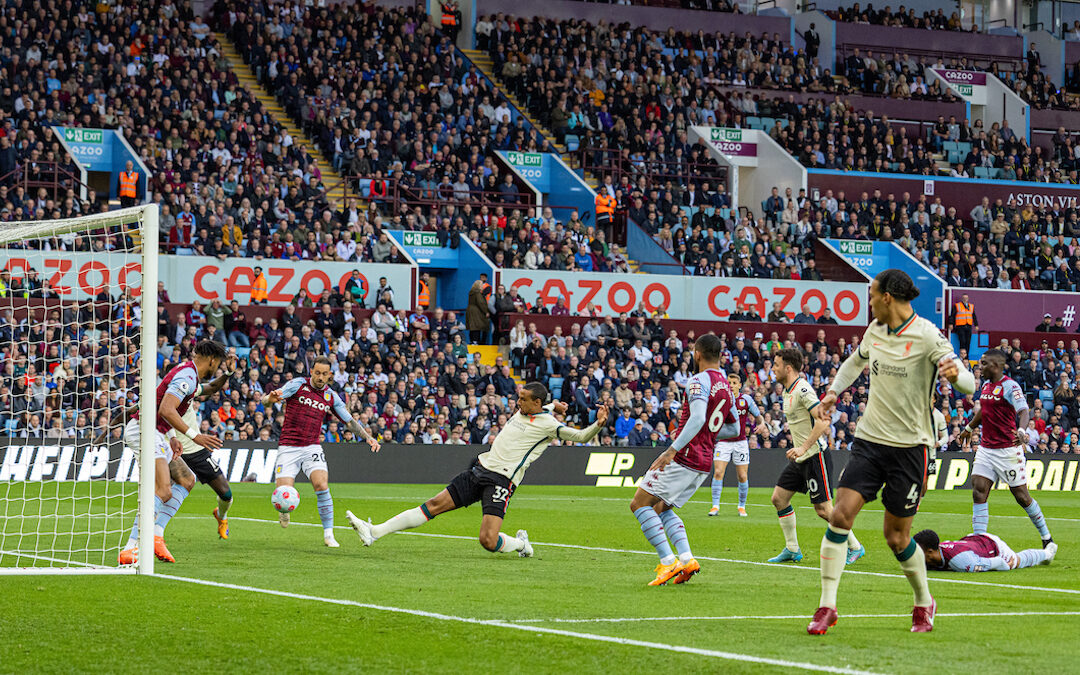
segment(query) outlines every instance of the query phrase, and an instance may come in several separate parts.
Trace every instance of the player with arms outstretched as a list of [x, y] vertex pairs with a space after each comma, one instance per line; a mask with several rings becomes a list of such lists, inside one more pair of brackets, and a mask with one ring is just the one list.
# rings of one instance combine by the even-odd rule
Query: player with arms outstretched
[[[169, 464], [181, 455], [182, 447], [176, 436], [178, 431], [200, 446], [209, 450], [221, 448], [221, 439], [204, 434], [184, 422], [182, 418], [194, 397], [199, 393], [200, 381], [214, 374], [226, 357], [225, 347], [217, 342], [202, 339], [193, 350], [191, 360], [179, 364], [169, 371], [156, 387], [155, 476], [155, 557], [166, 562], [176, 562], [164, 542], [164, 530], [169, 520], [177, 511], [193, 481], [183, 465], [173, 467], [182, 470], [174, 483]], [[138, 521], [137, 516], [128, 541], [118, 556], [120, 565], [133, 564], [137, 561]], [[125, 443], [137, 453], [142, 444], [137, 408], [124, 428]]]
[[1057, 551], [1057, 544], [1051, 541], [1044, 549], [1028, 549], [1016, 553], [1000, 538], [990, 533], [970, 534], [957, 541], [940, 541], [938, 534], [934, 530], [927, 529], [919, 532], [913, 537], [919, 546], [923, 548], [927, 569], [964, 572], [1008, 571], [1030, 567], [1041, 564], [1048, 565], [1052, 563]]
[[983, 354], [980, 363], [984, 382], [974, 415], [966, 427], [958, 434], [957, 439], [966, 446], [970, 441], [974, 428], [982, 426], [981, 440], [972, 465], [972, 481], [973, 504], [972, 526], [974, 534], [986, 534], [988, 526], [989, 511], [987, 502], [991, 488], [998, 479], [1007, 483], [1012, 494], [1039, 532], [1044, 548], [1053, 541], [1040, 506], [1029, 493], [1025, 453], [1028, 446], [1027, 429], [1030, 413], [1025, 396], [1018, 383], [1003, 374], [1007, 356], [1000, 349], [990, 349]]
[[[379, 452], [380, 445], [363, 426], [353, 418], [344, 402], [337, 393], [328, 386], [332, 375], [331, 361], [325, 357], [318, 357], [313, 361], [310, 378], [292, 378], [282, 387], [263, 396], [262, 402], [267, 408], [285, 400], [285, 418], [278, 442], [279, 446], [275, 470], [276, 486], [293, 486], [300, 469], [309, 478], [315, 492], [326, 546], [333, 548], [339, 547], [333, 532], [333, 502], [329, 489], [328, 470], [321, 444], [322, 430], [326, 416], [332, 414], [342, 421], [356, 437], [362, 437], [369, 443], [372, 452]], [[287, 527], [290, 521], [289, 513], [280, 513], [279, 518], [282, 528]]]
[[858, 349], [845, 360], [818, 407], [820, 418], [829, 420], [838, 395], [847, 389], [868, 366], [870, 371], [869, 399], [858, 423], [848, 463], [840, 479], [835, 504], [821, 547], [821, 599], [807, 632], [821, 635], [837, 622], [837, 591], [844, 566], [847, 537], [860, 510], [881, 491], [884, 513], [884, 535], [915, 593], [911, 632], [932, 631], [936, 604], [928, 588], [924, 555], [910, 535], [912, 520], [917, 511], [925, 482], [930, 448], [936, 441], [930, 396], [940, 374], [946, 377], [957, 391], [967, 394], [975, 392], [975, 379], [954, 352], [949, 341], [933, 323], [916, 315], [910, 304], [920, 293], [910, 277], [901, 270], [889, 269], [879, 273], [871, 283], [869, 297], [874, 320], [867, 329]]
[[517, 411], [499, 432], [489, 450], [481, 454], [442, 491], [419, 506], [400, 513], [378, 525], [357, 518], [350, 510], [345, 514], [363, 544], [367, 546], [393, 532], [419, 527], [440, 514], [481, 502], [482, 514], [479, 542], [489, 552], [518, 553], [520, 557], [532, 557], [533, 551], [526, 530], [520, 530], [513, 536], [500, 532], [509, 501], [530, 465], [540, 457], [552, 440], [586, 443], [595, 438], [607, 421], [608, 411], [606, 405], [598, 408], [596, 422], [583, 429], [576, 429], [565, 425], [554, 416], [553, 412], [564, 413], [567, 405], [561, 402], [545, 405], [548, 395], [546, 387], [538, 382], [529, 382], [518, 391]]
[[[783, 409], [794, 446], [786, 453], [789, 461], [777, 480], [771, 499], [776, 510], [785, 541], [785, 548], [768, 563], [801, 562], [803, 555], [798, 543], [795, 511], [790, 499], [796, 492], [807, 494], [818, 516], [828, 521], [832, 512], [833, 485], [832, 476], [832, 456], [828, 451], [825, 436], [830, 427], [830, 421], [816, 416], [813, 411], [819, 404], [818, 397], [807, 380], [802, 377], [803, 357], [801, 350], [788, 348], [775, 353], [772, 370], [783, 389]], [[865, 554], [865, 549], [850, 531], [847, 540], [846, 564], [853, 563]]]
[[[700, 565], [693, 557], [682, 520], [672, 509], [683, 506], [712, 472], [712, 462], [717, 436], [732, 437], [738, 433], [739, 422], [735, 414], [735, 402], [726, 377], [719, 369], [721, 341], [715, 334], [708, 333], [695, 340], [693, 354], [697, 372], [686, 385], [676, 436], [670, 447], [657, 458], [643, 477], [630, 505], [643, 533], [661, 558], [650, 586], [663, 585], [672, 580], [677, 584], [685, 582], [700, 570]], [[673, 553], [667, 536], [675, 546], [679, 556]]]
[[755, 424], [755, 433], [765, 433], [764, 419], [753, 397], [748, 393], [741, 393], [742, 383], [738, 374], [732, 373], [728, 375], [729, 386], [735, 399], [735, 411], [739, 419], [739, 432], [736, 436], [717, 440], [713, 461], [712, 506], [708, 513], [709, 517], [718, 515], [722, 492], [724, 475], [729, 461], [735, 465], [738, 483], [738, 515], [746, 518], [746, 502], [748, 494], [748, 472], [750, 453], [748, 441], [751, 419]]

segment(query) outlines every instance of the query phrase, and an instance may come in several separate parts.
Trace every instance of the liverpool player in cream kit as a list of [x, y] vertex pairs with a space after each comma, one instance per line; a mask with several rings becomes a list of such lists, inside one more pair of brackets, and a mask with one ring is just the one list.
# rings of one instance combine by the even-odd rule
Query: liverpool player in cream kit
[[[285, 419], [279, 439], [279, 447], [275, 472], [277, 486], [294, 484], [296, 476], [301, 469], [310, 480], [316, 495], [318, 509], [323, 528], [325, 545], [332, 548], [340, 546], [333, 535], [333, 501], [329, 491], [328, 470], [321, 444], [322, 428], [326, 416], [332, 414], [342, 421], [355, 436], [364, 438], [369, 444], [372, 452], [378, 452], [380, 445], [360, 423], [355, 420], [338, 394], [328, 387], [332, 372], [330, 360], [319, 356], [312, 364], [310, 378], [292, 378], [283, 387], [264, 396], [261, 403], [268, 408], [280, 401], [285, 401]], [[289, 514], [283, 513], [278, 515], [282, 528], [289, 525]]]
[[[694, 342], [694, 363], [698, 371], [687, 383], [681, 408], [677, 434], [668, 449], [655, 460], [642, 479], [630, 506], [644, 535], [660, 557], [651, 586], [665, 585], [669, 580], [677, 584], [683, 583], [700, 570], [699, 563], [693, 558], [683, 522], [672, 509], [682, 507], [712, 472], [713, 455], [717, 437], [729, 438], [739, 433], [739, 420], [735, 413], [735, 403], [726, 376], [718, 369], [722, 344], [715, 334], [707, 333]], [[671, 544], [675, 545], [678, 557], [672, 551]]]
[[365, 546], [370, 546], [377, 540], [391, 533], [420, 526], [440, 514], [481, 502], [482, 514], [479, 542], [487, 551], [505, 553], [517, 552], [520, 557], [532, 557], [533, 551], [526, 530], [518, 530], [515, 536], [500, 532], [509, 501], [530, 465], [540, 457], [552, 440], [586, 443], [594, 439], [607, 421], [608, 411], [606, 405], [598, 408], [596, 421], [584, 429], [576, 429], [565, 425], [554, 416], [553, 411], [566, 412], [565, 404], [558, 403], [545, 406], [548, 395], [546, 387], [538, 382], [530, 382], [521, 387], [518, 394], [517, 411], [499, 432], [489, 450], [481, 454], [442, 491], [419, 506], [400, 513], [378, 525], [357, 518], [351, 511], [346, 511], [347, 518]]
[[885, 538], [915, 593], [911, 632], [932, 631], [936, 605], [928, 589], [924, 553], [911, 537], [911, 526], [924, 487], [930, 447], [937, 442], [930, 398], [940, 372], [959, 393], [970, 394], [976, 389], [973, 376], [955, 354], [949, 341], [932, 322], [917, 316], [909, 303], [920, 294], [910, 277], [901, 270], [889, 269], [878, 274], [870, 285], [870, 302], [874, 318], [857, 350], [845, 360], [821, 401], [819, 417], [829, 420], [838, 395], [847, 389], [868, 366], [870, 371], [869, 398], [863, 415], [858, 422], [850, 458], [841, 477], [829, 525], [821, 546], [821, 599], [807, 632], [821, 635], [837, 622], [837, 589], [844, 568], [847, 538], [858, 512], [882, 490]]
[[984, 382], [974, 415], [969, 423], [958, 435], [958, 440], [967, 445], [975, 427], [982, 426], [981, 440], [971, 470], [972, 477], [973, 507], [972, 526], [974, 534], [986, 534], [989, 520], [988, 498], [995, 481], [999, 480], [1007, 484], [1017, 502], [1024, 510], [1039, 532], [1044, 549], [1053, 541], [1039, 504], [1030, 496], [1025, 455], [1028, 446], [1027, 429], [1030, 413], [1023, 391], [1015, 381], [1004, 375], [1006, 356], [1000, 349], [990, 349], [981, 358], [981, 372]]
[[[783, 386], [783, 409], [793, 443], [787, 454], [789, 461], [777, 480], [771, 500], [776, 510], [785, 541], [785, 548], [768, 563], [799, 562], [804, 558], [798, 543], [795, 512], [790, 500], [796, 492], [807, 494], [818, 516], [827, 521], [831, 518], [833, 493], [832, 460], [824, 435], [830, 427], [830, 421], [816, 417], [814, 410], [820, 404], [816, 393], [801, 373], [803, 362], [802, 352], [796, 348], [787, 348], [775, 353], [773, 368], [777, 381]], [[865, 549], [852, 532], [848, 532], [846, 564], [852, 564], [865, 554]]]

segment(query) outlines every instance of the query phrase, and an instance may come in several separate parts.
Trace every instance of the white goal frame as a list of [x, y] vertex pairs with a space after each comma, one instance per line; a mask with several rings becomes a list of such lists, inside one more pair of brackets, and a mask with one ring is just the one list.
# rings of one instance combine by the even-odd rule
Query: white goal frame
[[[140, 303], [142, 314], [140, 329], [140, 368], [139, 415], [141, 447], [137, 449], [139, 465], [137, 513], [139, 532], [137, 561], [136, 565], [111, 567], [79, 563], [75, 566], [35, 567], [0, 567], [0, 575], [77, 575], [154, 573], [155, 477], [156, 389], [157, 312], [159, 208], [157, 204], [145, 205], [74, 218], [48, 221], [20, 221], [0, 225], [0, 244], [45, 236], [56, 236], [124, 223], [140, 222], [141, 274], [142, 282]], [[21, 554], [26, 557], [35, 557], [50, 562], [67, 562], [60, 559]]]

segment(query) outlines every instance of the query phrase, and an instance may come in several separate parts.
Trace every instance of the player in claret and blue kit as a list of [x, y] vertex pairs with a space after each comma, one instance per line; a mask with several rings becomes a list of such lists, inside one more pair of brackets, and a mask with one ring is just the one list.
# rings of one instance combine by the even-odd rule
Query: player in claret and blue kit
[[[296, 475], [302, 470], [312, 483], [324, 532], [324, 545], [333, 548], [340, 547], [333, 534], [333, 501], [329, 490], [328, 469], [321, 445], [322, 429], [326, 416], [332, 414], [339, 418], [356, 437], [363, 437], [376, 453], [381, 446], [360, 423], [353, 418], [343, 400], [328, 385], [331, 378], [331, 364], [328, 358], [320, 357], [313, 362], [310, 378], [293, 378], [281, 388], [262, 397], [262, 404], [268, 407], [285, 400], [285, 418], [280, 437], [275, 473], [277, 486], [294, 484]], [[282, 527], [287, 527], [290, 519], [288, 513], [282, 513], [279, 517]]]
[[980, 361], [983, 384], [975, 413], [967, 426], [958, 434], [957, 439], [966, 445], [976, 427], [982, 425], [982, 436], [972, 467], [973, 512], [972, 525], [974, 534], [986, 534], [988, 526], [989, 514], [987, 501], [991, 489], [997, 480], [1007, 483], [1012, 494], [1039, 532], [1044, 548], [1053, 541], [1040, 507], [1028, 491], [1025, 453], [1028, 444], [1027, 429], [1030, 413], [1023, 391], [1015, 381], [1004, 375], [1006, 356], [1001, 350], [991, 349], [984, 353]]
[[[682, 507], [711, 473], [717, 436], [729, 438], [739, 434], [739, 420], [735, 413], [735, 401], [724, 373], [719, 369], [721, 342], [715, 334], [709, 333], [698, 338], [694, 344], [694, 362], [699, 372], [686, 384], [676, 436], [670, 447], [656, 459], [642, 479], [631, 504], [631, 509], [638, 521], [643, 533], [661, 558], [650, 586], [664, 585], [669, 581], [684, 583], [700, 570], [700, 565], [693, 557], [683, 523], [673, 509]], [[678, 556], [672, 552], [671, 543], [677, 548]]]
[[923, 550], [927, 569], [963, 572], [1007, 571], [1035, 566], [1039, 564], [1048, 565], [1053, 561], [1058, 546], [1052, 542], [1042, 549], [1031, 549], [1014, 552], [1001, 538], [989, 533], [968, 535], [957, 541], [949, 541], [941, 542], [938, 535], [935, 531], [927, 529], [914, 534], [913, 538]]
[[764, 419], [752, 396], [748, 393], [741, 393], [742, 383], [738, 374], [732, 373], [728, 375], [728, 382], [735, 400], [735, 412], [739, 420], [739, 433], [735, 437], [716, 440], [712, 487], [712, 506], [707, 515], [718, 516], [724, 476], [729, 461], [735, 465], [738, 484], [738, 515], [743, 518], [748, 515], [745, 508], [749, 489], [748, 476], [750, 453], [748, 441], [751, 420], [755, 421], [755, 433], [765, 433]]

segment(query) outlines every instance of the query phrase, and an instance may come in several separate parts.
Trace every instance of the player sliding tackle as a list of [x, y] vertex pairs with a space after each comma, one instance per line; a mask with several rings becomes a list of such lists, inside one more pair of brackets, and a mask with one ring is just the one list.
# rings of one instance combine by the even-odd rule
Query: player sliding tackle
[[[772, 499], [785, 540], [785, 549], [767, 562], [778, 563], [789, 561], [800, 562], [803, 556], [798, 543], [795, 511], [790, 499], [796, 492], [808, 494], [817, 515], [828, 522], [832, 513], [832, 456], [827, 450], [824, 435], [831, 427], [831, 420], [816, 417], [813, 412], [820, 402], [812, 387], [802, 376], [803, 357], [800, 349], [788, 348], [776, 353], [773, 364], [773, 371], [779, 383], [783, 385], [783, 409], [793, 441], [797, 445], [786, 453], [789, 461], [776, 483]], [[848, 532], [846, 564], [852, 564], [866, 553], [853, 532]]]
[[869, 365], [870, 373], [869, 400], [857, 426], [850, 459], [840, 479], [837, 497], [821, 548], [821, 592], [820, 605], [806, 631], [812, 634], [823, 634], [837, 622], [837, 591], [844, 566], [848, 536], [858, 512], [882, 490], [885, 538], [915, 593], [911, 632], [930, 632], [937, 606], [928, 588], [924, 553], [910, 536], [911, 523], [918, 508], [926, 478], [929, 447], [936, 443], [930, 396], [940, 372], [960, 393], [971, 394], [975, 389], [974, 377], [954, 354], [951, 344], [932, 323], [916, 315], [910, 303], [920, 292], [907, 274], [892, 268], [878, 274], [870, 285], [870, 302], [874, 318], [857, 350], [842, 365], [818, 407], [820, 419], [830, 419], [838, 394], [846, 390]]
[[967, 535], [958, 541], [949, 541], [941, 542], [937, 533], [928, 529], [916, 533], [913, 538], [923, 550], [927, 569], [966, 572], [1006, 571], [1034, 566], [1039, 564], [1048, 565], [1053, 561], [1057, 551], [1057, 544], [1051, 541], [1044, 549], [1029, 549], [1016, 553], [999, 537], [988, 533]]
[[976, 427], [982, 426], [982, 436], [972, 467], [973, 516], [972, 525], [974, 534], [983, 534], [987, 531], [989, 516], [987, 500], [995, 481], [999, 480], [1006, 483], [1017, 502], [1025, 511], [1039, 533], [1045, 549], [1053, 540], [1040, 507], [1029, 493], [1025, 454], [1028, 444], [1027, 429], [1030, 413], [1023, 391], [1014, 380], [1004, 375], [1006, 354], [998, 349], [990, 349], [981, 358], [981, 371], [984, 382], [974, 415], [966, 427], [956, 436], [966, 447]]
[[500, 532], [509, 501], [531, 463], [537, 460], [553, 439], [585, 444], [597, 436], [607, 420], [609, 410], [604, 406], [598, 407], [596, 421], [585, 429], [575, 429], [562, 424], [551, 412], [565, 412], [566, 404], [558, 403], [544, 406], [549, 392], [540, 382], [530, 382], [520, 388], [517, 404], [517, 411], [498, 434], [488, 451], [480, 455], [442, 491], [419, 506], [405, 511], [378, 525], [358, 519], [350, 510], [345, 514], [364, 545], [369, 547], [377, 540], [394, 532], [418, 527], [440, 514], [481, 502], [483, 514], [479, 536], [480, 543], [488, 552], [517, 553], [522, 557], [532, 557], [533, 551], [526, 530], [517, 530], [516, 537]]
[[[699, 371], [687, 384], [684, 393], [684, 403], [681, 407], [677, 435], [671, 446], [656, 459], [642, 479], [630, 506], [641, 527], [642, 532], [661, 558], [650, 586], [664, 585], [671, 580], [677, 584], [684, 583], [700, 570], [700, 565], [693, 557], [682, 519], [671, 509], [682, 507], [712, 472], [712, 458], [717, 436], [728, 438], [739, 434], [739, 421], [734, 411], [734, 398], [725, 375], [719, 369], [721, 342], [715, 334], [709, 333], [698, 338], [694, 344], [694, 361]], [[668, 536], [678, 552], [678, 557], [672, 551]]]
[[[332, 372], [331, 361], [325, 357], [318, 357], [313, 362], [310, 378], [292, 378], [280, 389], [270, 392], [262, 398], [263, 405], [268, 407], [285, 400], [285, 417], [279, 440], [279, 448], [275, 470], [276, 485], [294, 485], [296, 475], [301, 469], [309, 478], [316, 495], [319, 514], [324, 531], [324, 545], [333, 548], [339, 547], [333, 532], [333, 501], [329, 490], [328, 469], [320, 442], [325, 417], [330, 414], [337, 416], [355, 436], [362, 437], [369, 443], [372, 452], [378, 452], [381, 446], [362, 425], [353, 418], [346, 405], [336, 392], [328, 387]], [[283, 528], [288, 526], [290, 518], [288, 513], [280, 513], [279, 520]]]
[[[209, 450], [219, 449], [223, 443], [218, 438], [200, 433], [181, 419], [195, 396], [200, 394], [200, 381], [211, 376], [226, 358], [225, 346], [213, 341], [203, 339], [194, 347], [192, 359], [178, 365], [169, 371], [156, 388], [157, 412], [155, 438], [155, 556], [166, 562], [176, 562], [163, 541], [164, 529], [194, 484], [185, 465], [178, 463], [173, 468], [183, 469], [178, 482], [174, 485], [170, 471], [170, 462], [182, 455], [182, 447], [176, 436], [177, 432], [186, 436], [195, 443]], [[119, 564], [133, 564], [137, 561], [138, 516], [127, 543], [119, 555]], [[135, 451], [142, 446], [137, 408], [124, 431], [125, 443]]]

